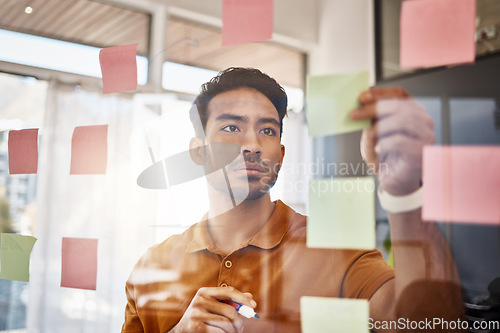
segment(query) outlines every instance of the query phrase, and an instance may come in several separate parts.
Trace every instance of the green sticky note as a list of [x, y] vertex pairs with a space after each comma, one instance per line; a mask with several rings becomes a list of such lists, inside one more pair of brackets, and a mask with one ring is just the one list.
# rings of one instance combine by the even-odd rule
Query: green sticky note
[[375, 185], [373, 177], [351, 177], [347, 178], [335, 178], [312, 180], [309, 185], [309, 214], [307, 226], [307, 246], [314, 248], [371, 249], [375, 248]]
[[359, 97], [362, 92], [369, 89], [369, 72], [361, 72], [349, 73], [321, 76], [310, 76], [307, 78], [306, 99], [306, 110], [308, 127], [310, 136], [320, 136], [340, 134], [350, 132], [358, 131], [370, 126], [370, 120], [354, 121], [349, 118], [349, 113], [359, 106]]
[[2, 233], [0, 237], [0, 261], [1, 263], [0, 278], [3, 279], [29, 282], [29, 264], [31, 251], [37, 239], [35, 237], [9, 233]]
[[301, 315], [301, 327], [303, 333], [365, 333], [369, 332], [368, 328], [369, 308], [368, 300], [319, 297], [302, 296], [300, 301]]

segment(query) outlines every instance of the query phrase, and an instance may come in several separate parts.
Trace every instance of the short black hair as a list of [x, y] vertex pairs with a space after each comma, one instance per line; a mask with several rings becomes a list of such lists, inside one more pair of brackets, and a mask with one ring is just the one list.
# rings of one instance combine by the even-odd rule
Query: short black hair
[[[288, 102], [286, 93], [282, 86], [274, 79], [257, 69], [253, 68], [230, 67], [218, 73], [218, 75], [202, 85], [200, 94], [196, 98], [190, 111], [190, 117], [194, 127], [197, 137], [202, 137], [208, 120], [208, 105], [212, 98], [221, 93], [242, 88], [248, 88], [257, 90], [268, 98], [275, 107], [278, 113], [280, 122], [280, 138], [283, 131], [283, 119], [287, 112], [287, 104]], [[200, 126], [196, 112], [198, 112], [199, 120], [202, 122]]]

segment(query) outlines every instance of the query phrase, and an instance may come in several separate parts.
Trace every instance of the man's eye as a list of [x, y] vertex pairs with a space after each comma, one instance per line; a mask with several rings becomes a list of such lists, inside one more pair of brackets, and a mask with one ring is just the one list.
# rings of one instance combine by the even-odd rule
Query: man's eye
[[270, 136], [274, 136], [276, 135], [276, 131], [274, 129], [270, 128], [265, 128], [261, 130], [263, 134]]
[[239, 130], [237, 126], [233, 125], [228, 125], [224, 127], [223, 126], [222, 130], [228, 132], [235, 132]]

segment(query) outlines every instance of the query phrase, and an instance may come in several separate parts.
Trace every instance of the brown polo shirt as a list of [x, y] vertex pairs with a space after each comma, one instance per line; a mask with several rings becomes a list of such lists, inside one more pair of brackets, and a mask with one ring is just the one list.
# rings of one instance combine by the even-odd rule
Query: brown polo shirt
[[386, 264], [379, 251], [320, 249], [306, 248], [306, 217], [295, 212], [281, 201], [277, 201], [276, 206], [268, 222], [249, 242], [227, 255], [221, 254], [216, 248], [207, 228], [207, 220], [197, 223], [180, 235], [176, 235], [149, 249], [136, 265], [126, 285], [126, 292], [128, 300], [122, 332], [167, 332], [178, 322], [199, 288], [203, 287], [232, 286], [241, 291], [252, 293], [257, 304], [255, 311], [260, 315], [260, 319], [244, 319], [245, 332], [300, 332], [300, 296], [313, 296], [357, 298], [369, 299], [382, 284], [394, 277], [393, 269]]

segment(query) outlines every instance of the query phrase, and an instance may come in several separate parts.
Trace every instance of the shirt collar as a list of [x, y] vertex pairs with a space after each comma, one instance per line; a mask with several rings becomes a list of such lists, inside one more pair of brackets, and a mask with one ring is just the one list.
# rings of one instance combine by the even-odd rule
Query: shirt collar
[[186, 252], [190, 253], [212, 248], [215, 246], [211, 237], [208, 231], [208, 221], [205, 215], [203, 220], [195, 225], [192, 239], [189, 243], [187, 247]]
[[[279, 245], [288, 230], [290, 226], [293, 214], [293, 211], [280, 200], [276, 200], [276, 206], [268, 221], [258, 233], [249, 241], [248, 245], [254, 246], [263, 249], [271, 249]], [[189, 253], [195, 252], [203, 250], [208, 250], [212, 252], [216, 250], [215, 245], [208, 231], [208, 222], [205, 215], [202, 221], [196, 224], [193, 234], [193, 238], [189, 243], [186, 250]]]

